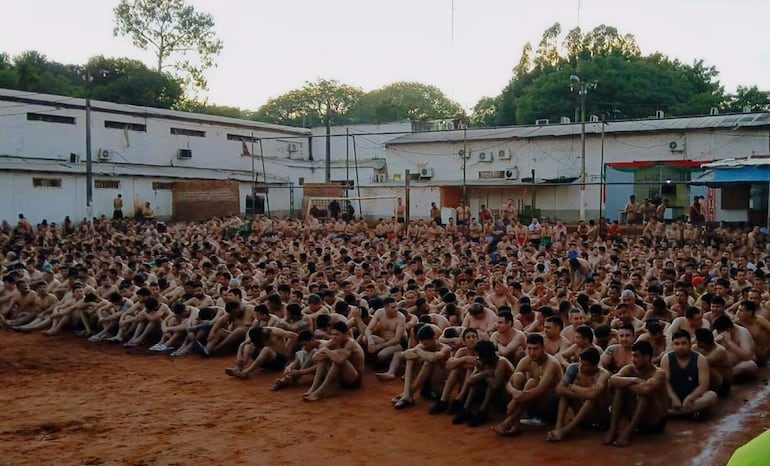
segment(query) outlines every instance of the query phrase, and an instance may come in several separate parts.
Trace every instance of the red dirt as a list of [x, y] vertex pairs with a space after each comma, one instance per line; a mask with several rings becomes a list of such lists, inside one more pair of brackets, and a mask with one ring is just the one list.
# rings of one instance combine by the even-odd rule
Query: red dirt
[[[257, 465], [334, 464], [469, 464], [507, 461], [525, 465], [654, 465], [658, 464], [689, 465], [702, 448], [703, 442], [725, 415], [735, 411], [763, 386], [763, 382], [739, 388], [711, 420], [700, 424], [686, 421], [669, 422], [667, 430], [670, 440], [659, 437], [637, 437], [630, 448], [603, 447], [599, 433], [581, 432], [561, 445], [544, 442], [544, 430], [531, 430], [514, 439], [500, 439], [488, 429], [452, 425], [449, 416], [427, 416], [428, 402], [420, 400], [410, 411], [394, 412], [388, 401], [400, 391], [398, 383], [380, 384], [368, 373], [364, 389], [313, 403], [301, 402], [301, 387], [275, 393], [268, 391], [275, 377], [262, 373], [247, 381], [229, 379], [223, 371], [232, 361], [228, 358], [201, 359], [193, 356], [176, 360], [142, 350], [127, 351], [123, 347], [89, 343], [71, 336], [45, 338], [39, 335], [21, 335], [1, 332], [0, 343], [0, 464], [115, 465], [253, 464]], [[768, 399], [745, 418], [741, 431], [725, 435], [711, 464], [723, 466], [735, 448], [770, 426]]]

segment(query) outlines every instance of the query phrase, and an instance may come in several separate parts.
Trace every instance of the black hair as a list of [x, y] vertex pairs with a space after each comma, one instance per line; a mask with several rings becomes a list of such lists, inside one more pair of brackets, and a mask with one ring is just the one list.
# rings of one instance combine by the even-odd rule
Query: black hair
[[530, 334], [527, 338], [526, 343], [529, 345], [533, 345], [544, 346], [544, 339], [542, 335], [540, 334]]
[[587, 340], [591, 343], [593, 343], [594, 336], [594, 332], [593, 331], [590, 327], [586, 326], [580, 326], [575, 329], [575, 333], [580, 336]]
[[691, 342], [691, 336], [689, 332], [683, 329], [679, 329], [673, 333], [671, 337], [671, 341], [681, 338], [686, 338], [687, 342]]
[[583, 351], [580, 355], [580, 360], [585, 361], [591, 364], [591, 365], [596, 366], [599, 364], [601, 356], [599, 352], [596, 348], [591, 347]]
[[642, 355], [652, 357], [653, 355], [653, 348], [652, 344], [648, 341], [643, 340], [635, 342], [632, 346], [632, 352], [637, 352]]

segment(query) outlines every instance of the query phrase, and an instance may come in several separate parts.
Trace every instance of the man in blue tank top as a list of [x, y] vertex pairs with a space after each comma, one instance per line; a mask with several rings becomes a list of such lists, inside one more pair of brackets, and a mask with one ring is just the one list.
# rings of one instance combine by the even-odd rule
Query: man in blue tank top
[[710, 370], [706, 358], [691, 349], [691, 335], [685, 330], [678, 330], [672, 334], [672, 350], [661, 358], [661, 369], [665, 372], [667, 389], [671, 402], [669, 414], [675, 416], [690, 415], [697, 420], [702, 419], [706, 411], [717, 403], [718, 398], [716, 393], [709, 390]]

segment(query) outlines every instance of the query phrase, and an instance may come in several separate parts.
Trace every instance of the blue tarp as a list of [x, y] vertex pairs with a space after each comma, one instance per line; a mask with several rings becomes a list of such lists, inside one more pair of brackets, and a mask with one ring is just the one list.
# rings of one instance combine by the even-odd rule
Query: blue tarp
[[712, 186], [718, 185], [731, 184], [770, 183], [770, 167], [766, 166], [742, 166], [744, 167], [726, 168], [712, 168], [692, 181], [692, 184]]

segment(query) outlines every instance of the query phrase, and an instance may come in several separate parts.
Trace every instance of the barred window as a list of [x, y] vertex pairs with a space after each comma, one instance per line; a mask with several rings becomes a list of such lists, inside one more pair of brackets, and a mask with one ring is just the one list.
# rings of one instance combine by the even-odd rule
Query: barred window
[[62, 178], [38, 178], [32, 177], [33, 187], [38, 188], [61, 188], [62, 184]]
[[46, 122], [66, 124], [70, 124], [74, 125], [76, 121], [75, 117], [47, 114], [31, 113], [27, 113], [27, 120], [32, 121], [41, 121]]
[[95, 180], [94, 185], [96, 189], [120, 189], [120, 180]]
[[170, 133], [177, 135], [182, 135], [198, 137], [205, 137], [205, 131], [187, 129], [179, 128], [174, 128], [170, 128]]
[[155, 190], [171, 190], [172, 188], [172, 183], [168, 182], [153, 182], [152, 185], [152, 189]]

